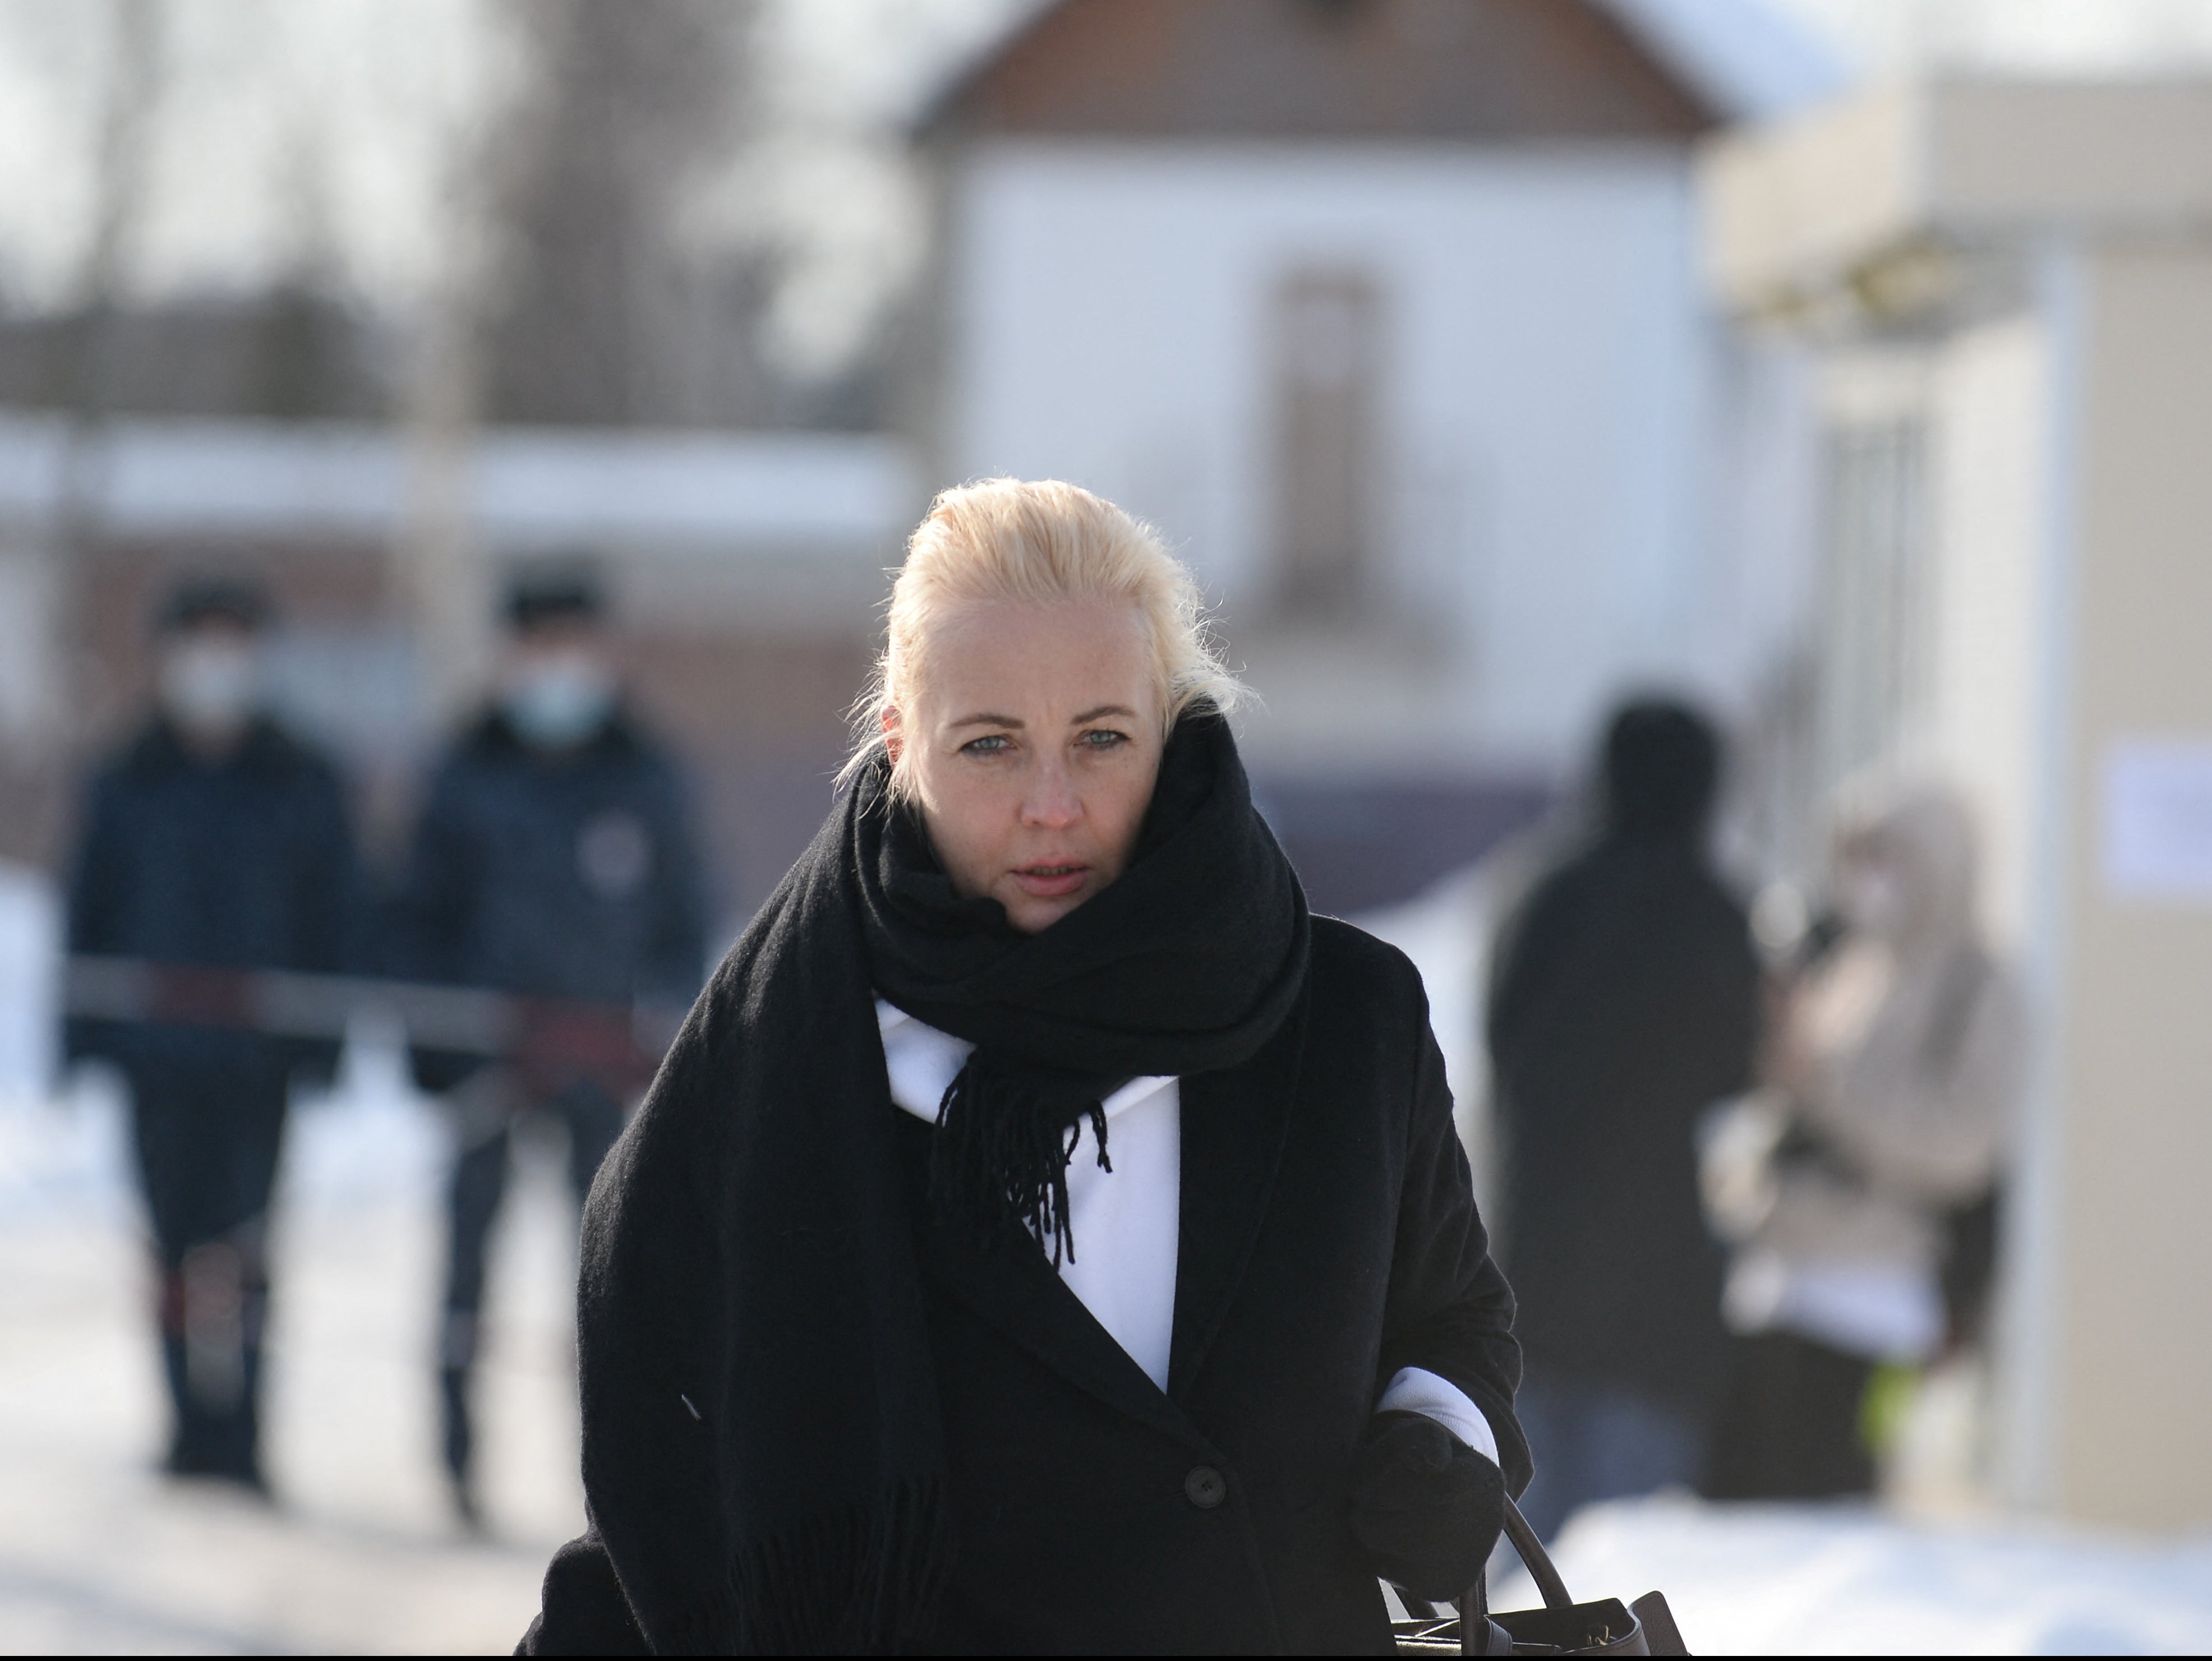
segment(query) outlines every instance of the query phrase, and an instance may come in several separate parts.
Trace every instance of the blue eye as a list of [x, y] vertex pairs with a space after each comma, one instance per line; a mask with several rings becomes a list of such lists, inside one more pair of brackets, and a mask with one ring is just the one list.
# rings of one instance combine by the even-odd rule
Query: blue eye
[[1109, 730], [1092, 730], [1084, 733], [1079, 741], [1085, 746], [1100, 749], [1115, 747], [1127, 742], [1126, 735]]
[[985, 735], [962, 746], [962, 752], [980, 755], [997, 755], [1009, 748], [1011, 741], [1004, 735]]

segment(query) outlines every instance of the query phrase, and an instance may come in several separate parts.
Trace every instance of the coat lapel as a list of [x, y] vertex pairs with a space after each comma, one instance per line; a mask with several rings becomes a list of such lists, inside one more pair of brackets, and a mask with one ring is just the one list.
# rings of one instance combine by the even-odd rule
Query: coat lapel
[[1193, 1438], [1193, 1426], [1066, 1286], [1040, 1250], [986, 1251], [961, 1232], [932, 1226], [928, 1270], [943, 1288], [1049, 1367], [1109, 1405], [1182, 1440]]
[[1241, 1282], [1264, 1222], [1292, 1114], [1305, 1037], [1306, 1010], [1303, 997], [1273, 1039], [1246, 1064], [1218, 1072], [1191, 1076], [1182, 1080], [1182, 1163], [1177, 1276], [1170, 1367], [1170, 1393], [1177, 1402], [1186, 1398]]

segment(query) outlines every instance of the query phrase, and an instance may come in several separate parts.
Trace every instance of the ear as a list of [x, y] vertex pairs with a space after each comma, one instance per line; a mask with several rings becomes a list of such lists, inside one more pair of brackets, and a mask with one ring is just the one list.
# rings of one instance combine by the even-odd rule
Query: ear
[[886, 706], [880, 713], [880, 723], [884, 736], [886, 753], [895, 766], [900, 759], [902, 749], [902, 735], [900, 729], [900, 712], [896, 706]]

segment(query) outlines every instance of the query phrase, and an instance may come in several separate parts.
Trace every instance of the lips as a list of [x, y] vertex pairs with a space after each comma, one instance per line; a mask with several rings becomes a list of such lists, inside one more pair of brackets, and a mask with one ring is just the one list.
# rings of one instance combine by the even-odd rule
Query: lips
[[1040, 864], [1016, 870], [1012, 873], [1018, 885], [1029, 895], [1038, 898], [1062, 897], [1078, 891], [1085, 885], [1090, 868], [1080, 863]]

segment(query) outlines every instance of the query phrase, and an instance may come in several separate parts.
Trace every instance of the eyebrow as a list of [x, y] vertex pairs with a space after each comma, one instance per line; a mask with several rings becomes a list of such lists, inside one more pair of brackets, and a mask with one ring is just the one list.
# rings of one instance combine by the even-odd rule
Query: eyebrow
[[[1020, 718], [996, 712], [979, 712], [958, 718], [948, 724], [952, 729], [980, 724], [1003, 727], [1014, 730], [1025, 730], [1026, 724]], [[1109, 703], [1082, 712], [1071, 718], [1070, 725], [1080, 725], [1110, 716], [1134, 719], [1134, 712], [1126, 706]]]

